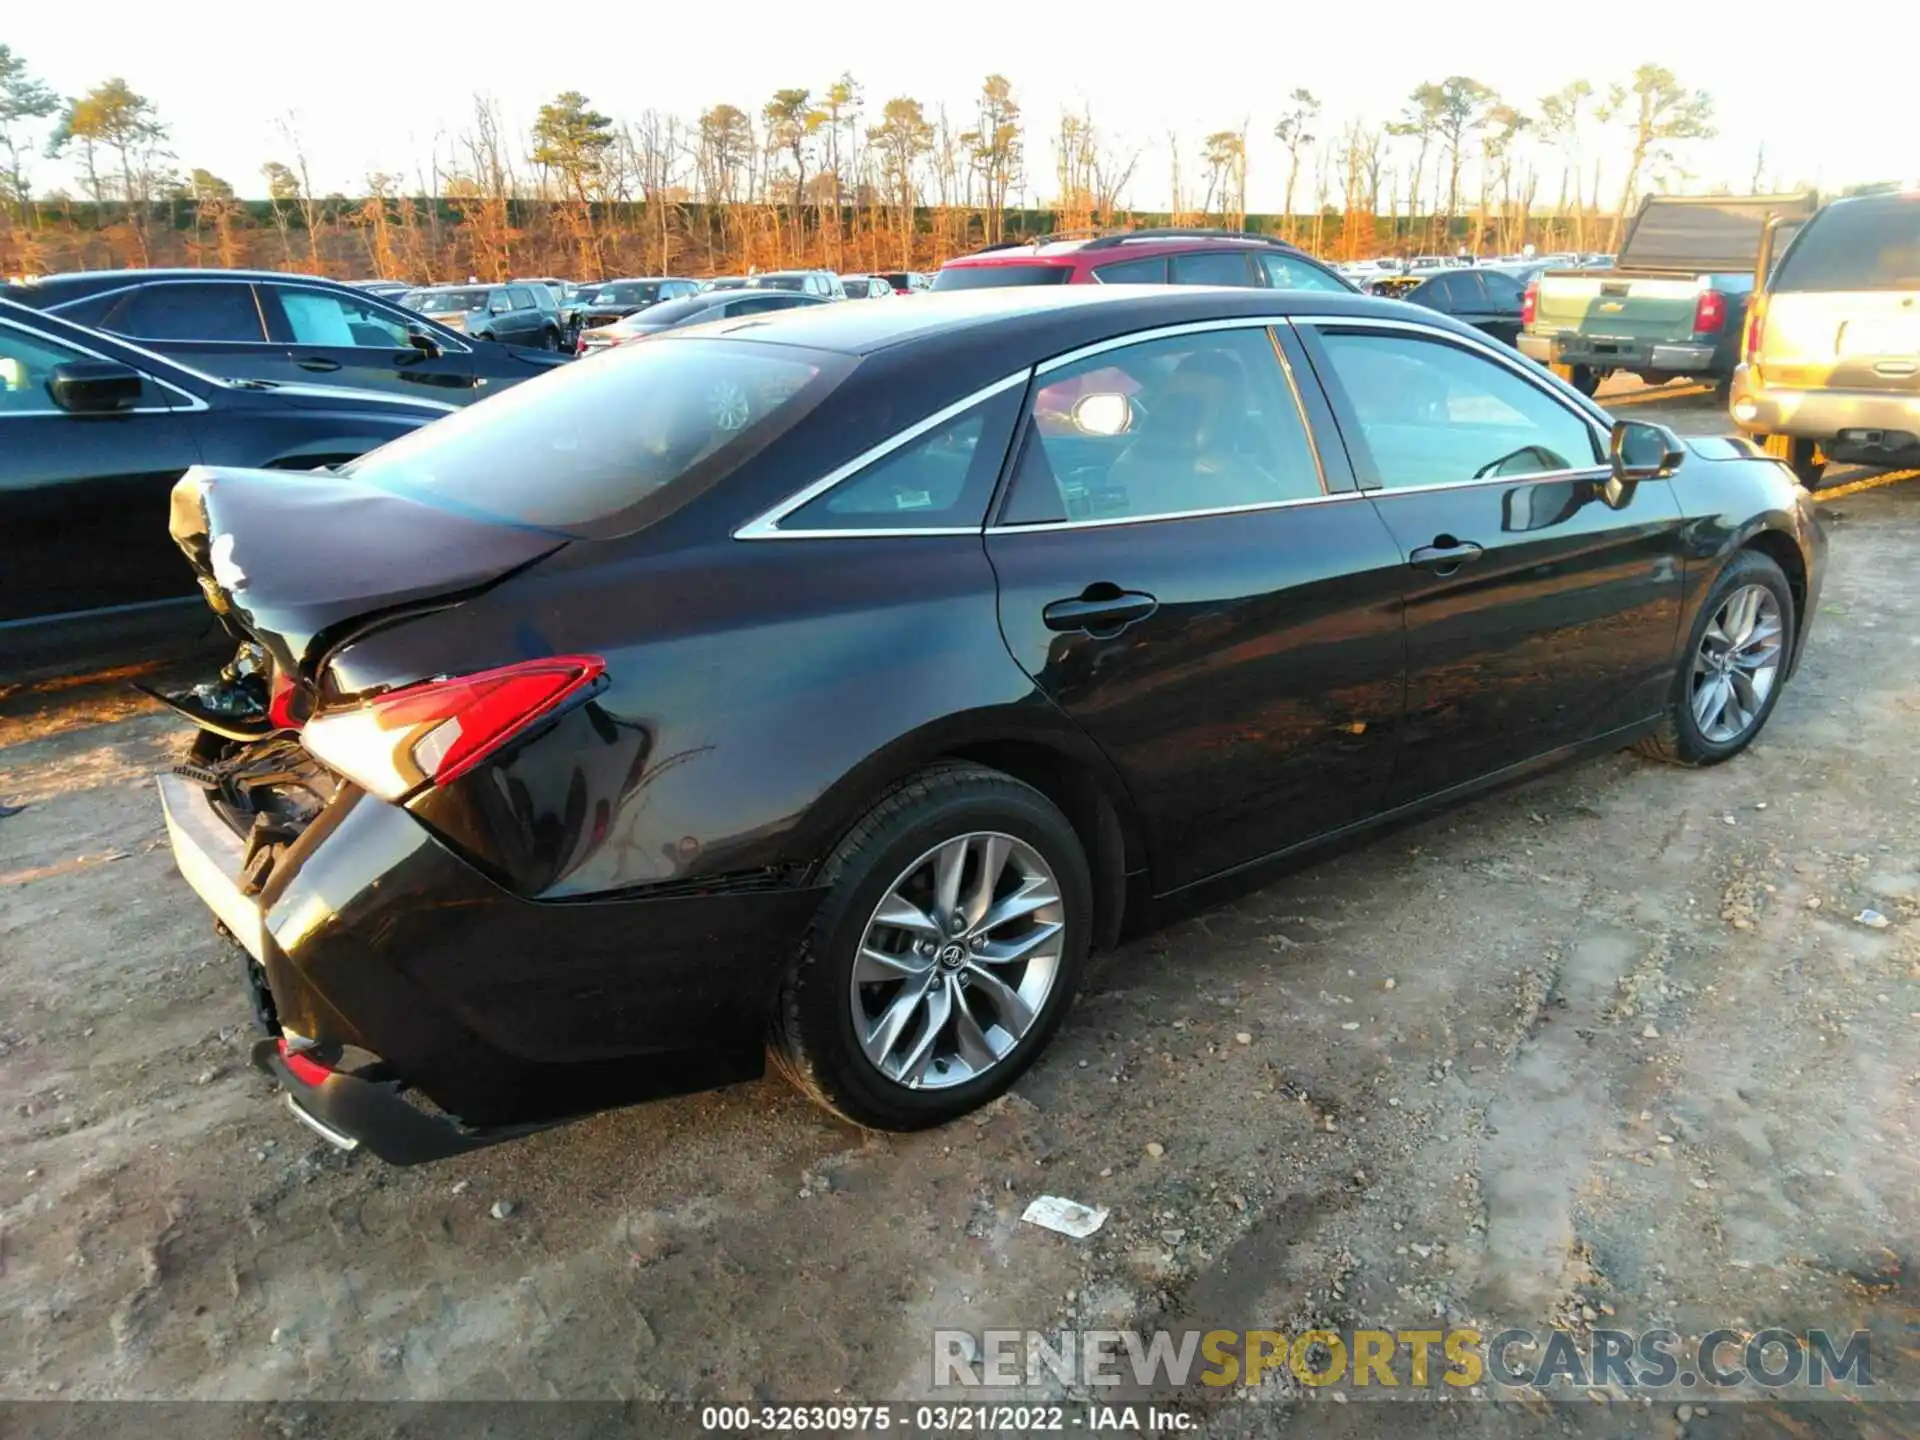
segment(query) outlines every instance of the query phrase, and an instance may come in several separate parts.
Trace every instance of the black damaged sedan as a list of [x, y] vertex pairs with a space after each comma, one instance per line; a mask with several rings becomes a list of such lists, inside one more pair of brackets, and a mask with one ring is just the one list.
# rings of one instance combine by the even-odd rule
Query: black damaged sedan
[[1354, 295], [1187, 288], [1092, 287], [929, 296], [908, 307], [833, 306], [694, 329], [523, 385], [321, 476], [199, 468], [176, 487], [171, 526], [240, 651], [221, 679], [179, 702], [203, 726], [189, 757], [159, 782], [178, 867], [240, 944], [263, 1038], [255, 1050], [305, 1124], [398, 1163], [449, 1154], [601, 1108], [759, 1075], [767, 1057], [821, 1103], [860, 1125], [908, 1129], [952, 1120], [1007, 1088], [1060, 1026], [1089, 951], [1229, 883], [1565, 759], [1630, 745], [1684, 765], [1728, 759], [1763, 728], [1798, 660], [1819, 593], [1825, 541], [1792, 474], [1746, 445], [1622, 423], [1513, 352], [1444, 317]]

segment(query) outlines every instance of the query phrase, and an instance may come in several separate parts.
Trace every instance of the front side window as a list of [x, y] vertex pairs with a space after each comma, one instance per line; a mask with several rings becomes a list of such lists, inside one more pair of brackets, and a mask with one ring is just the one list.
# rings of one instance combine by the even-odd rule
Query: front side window
[[1320, 337], [1336, 383], [1357, 422], [1359, 434], [1347, 436], [1357, 470], [1388, 490], [1591, 468], [1602, 458], [1593, 426], [1544, 390], [1503, 365], [1462, 346], [1407, 335], [1336, 331]]
[[1350, 293], [1349, 288], [1323, 269], [1296, 257], [1275, 253], [1266, 253], [1258, 257], [1269, 288], [1342, 293]]
[[424, 290], [410, 292], [400, 301], [406, 308], [429, 314], [450, 314], [484, 310], [488, 307], [489, 293], [485, 288], [475, 289]]
[[185, 342], [263, 343], [266, 337], [251, 285], [243, 283], [193, 283], [148, 284], [122, 298], [107, 314], [102, 328], [137, 339]]
[[537, 305], [530, 291], [524, 287], [515, 286], [507, 288], [505, 293], [511, 309], [520, 311], [538, 309]]
[[1256, 283], [1249, 267], [1246, 255], [1238, 250], [1224, 251], [1207, 251], [1177, 254], [1171, 258], [1171, 283], [1190, 285], [1252, 286]]
[[0, 325], [0, 415], [56, 410], [47, 386], [56, 366], [88, 358], [53, 341]]
[[1151, 340], [1087, 358], [1040, 377], [1013, 487], [1002, 524], [1139, 519], [1264, 505], [1323, 495], [1321, 476], [1306, 428], [1274, 342], [1263, 328], [1237, 328]]
[[664, 339], [660, 342], [610, 347], [590, 365], [564, 366], [412, 432], [342, 467], [342, 473], [400, 496], [490, 519], [597, 539], [631, 533], [702, 492], [765, 447], [823, 399], [855, 364], [839, 354], [741, 341]]
[[286, 287], [272, 287], [287, 322], [288, 334], [295, 343], [312, 346], [400, 349], [409, 347], [406, 329], [381, 308], [325, 292]]

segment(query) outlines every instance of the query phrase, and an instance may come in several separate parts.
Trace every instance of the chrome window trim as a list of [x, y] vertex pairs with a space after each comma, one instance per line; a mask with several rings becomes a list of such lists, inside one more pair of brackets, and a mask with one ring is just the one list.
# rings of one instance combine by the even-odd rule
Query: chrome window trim
[[[110, 299], [145, 288], [190, 284], [232, 284], [253, 287], [281, 285], [291, 288], [312, 290], [339, 298], [333, 290], [309, 283], [318, 277], [302, 276], [243, 278], [215, 274], [204, 277], [170, 276], [166, 278], [134, 282], [108, 290], [94, 291], [59, 304], [45, 307], [47, 313], [58, 315], [71, 307], [102, 299]], [[253, 298], [262, 326], [262, 339], [245, 341], [201, 340], [181, 342], [197, 346], [234, 345], [281, 346], [302, 343], [293, 341], [277, 341], [267, 338], [267, 323], [257, 293]], [[396, 304], [388, 304], [379, 295], [367, 294], [364, 298], [371, 300], [400, 315], [429, 319], [424, 314]], [[436, 336], [435, 341], [454, 353], [473, 354], [471, 345], [459, 340], [448, 346]], [[132, 348], [139, 348], [134, 342], [154, 337], [121, 337], [118, 332], [104, 331]], [[454, 335], [459, 333], [444, 325], [440, 325]]]
[[1139, 515], [1130, 515], [1034, 523], [1023, 525], [997, 525], [988, 527], [983, 534], [991, 537], [1188, 520], [1257, 513], [1365, 499], [1368, 493], [1356, 490], [1328, 493], [1246, 505], [1217, 507]]
[[[150, 383], [181, 398], [186, 403], [176, 406], [142, 406], [110, 413], [117, 415], [193, 413], [210, 409], [204, 400], [153, 374], [141, 370], [144, 378]], [[57, 348], [75, 351], [93, 360], [115, 363], [112, 358], [61, 336], [53, 335], [9, 317], [0, 320], [0, 328], [10, 329], [35, 337]], [[52, 416], [76, 418], [73, 413], [56, 406], [40, 410], [18, 411], [0, 410], [0, 419], [41, 418]], [[128, 346], [138, 354], [148, 354], [137, 347]]]
[[1285, 326], [1290, 322], [1287, 316], [1235, 316], [1161, 326], [1099, 341], [1042, 361], [1035, 368], [1035, 375], [1043, 375], [1090, 357], [1117, 349], [1161, 339], [1218, 330]]
[[1029, 380], [1030, 370], [1023, 368], [954, 402], [868, 449], [734, 530], [731, 538], [738, 540], [768, 540], [903, 536], [978, 535], [983, 530], [981, 523], [959, 527], [906, 528], [902, 527], [788, 530], [778, 528], [781, 519], [829, 491], [862, 470], [970, 408]]

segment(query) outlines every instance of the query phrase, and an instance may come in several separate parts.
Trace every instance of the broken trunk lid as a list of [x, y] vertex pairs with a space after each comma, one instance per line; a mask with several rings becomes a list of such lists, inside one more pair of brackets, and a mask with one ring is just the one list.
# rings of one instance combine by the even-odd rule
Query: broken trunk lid
[[211, 607], [233, 627], [264, 644], [278, 667], [298, 675], [313, 660], [316, 639], [422, 605], [450, 602], [478, 592], [564, 546], [569, 538], [549, 530], [498, 522], [396, 495], [338, 474], [196, 466], [173, 487], [169, 531], [186, 556]]

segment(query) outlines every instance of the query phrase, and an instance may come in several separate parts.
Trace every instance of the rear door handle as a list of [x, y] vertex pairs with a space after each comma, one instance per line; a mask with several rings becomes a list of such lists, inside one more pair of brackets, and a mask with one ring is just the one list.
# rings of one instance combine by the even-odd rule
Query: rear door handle
[[1094, 638], [1113, 638], [1129, 626], [1152, 615], [1159, 608], [1155, 596], [1142, 592], [1121, 591], [1109, 585], [1092, 586], [1079, 597], [1054, 601], [1045, 606], [1041, 614], [1048, 628], [1057, 632], [1083, 631]]
[[342, 369], [341, 362], [323, 357], [306, 357], [300, 359], [296, 362], [299, 368], [311, 372], [325, 373], [336, 372]]
[[1451, 536], [1436, 537], [1436, 544], [1415, 549], [1409, 557], [1410, 564], [1443, 577], [1452, 575], [1464, 565], [1477, 560], [1485, 553], [1479, 544], [1454, 540]]

